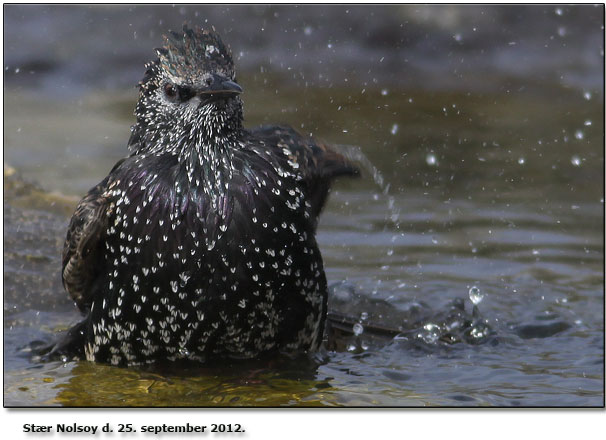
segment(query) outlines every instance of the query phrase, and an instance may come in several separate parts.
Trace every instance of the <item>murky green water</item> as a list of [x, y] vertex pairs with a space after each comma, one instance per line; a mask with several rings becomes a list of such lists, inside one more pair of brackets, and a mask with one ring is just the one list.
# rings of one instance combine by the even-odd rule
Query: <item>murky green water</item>
[[[283, 121], [332, 143], [358, 146], [384, 178], [380, 187], [370, 171], [361, 180], [338, 182], [317, 233], [332, 287], [331, 311], [347, 317], [339, 338], [313, 359], [283, 359], [167, 371], [124, 369], [82, 362], [33, 363], [24, 347], [34, 340], [46, 341], [81, 318], [60, 287], [60, 253], [68, 220], [76, 201], [124, 155], [137, 91], [125, 87], [109, 90], [100, 86], [65, 96], [9, 81], [5, 86], [4, 160], [18, 172], [4, 170], [4, 369], [6, 405], [149, 406], [294, 406], [421, 406], [425, 405], [598, 406], [604, 403], [604, 198], [603, 90], [586, 85], [577, 87], [528, 77], [493, 77], [501, 86], [488, 88], [419, 87], [396, 81], [374, 83], [360, 67], [349, 83], [305, 85], [305, 79], [251, 69], [240, 73], [248, 125]], [[482, 297], [474, 312], [469, 293], [475, 287], [475, 298]]]

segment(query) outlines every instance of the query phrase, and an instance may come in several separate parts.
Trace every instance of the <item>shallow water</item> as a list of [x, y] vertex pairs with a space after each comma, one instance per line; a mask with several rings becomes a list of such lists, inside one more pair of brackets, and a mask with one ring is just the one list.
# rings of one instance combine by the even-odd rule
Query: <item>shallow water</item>
[[[338, 182], [321, 220], [318, 235], [331, 288], [330, 310], [336, 326], [323, 352], [310, 359], [276, 359], [243, 364], [183, 368], [177, 372], [117, 368], [83, 362], [33, 362], [26, 348], [31, 341], [46, 341], [81, 318], [60, 286], [60, 254], [68, 219], [79, 197], [102, 178], [124, 152], [137, 91], [120, 85], [124, 73], [109, 75], [115, 87], [109, 90], [97, 82], [63, 95], [47, 84], [55, 78], [83, 81], [71, 65], [32, 75], [33, 80], [5, 76], [4, 160], [16, 170], [4, 168], [4, 340], [5, 405], [150, 406], [295, 406], [482, 406], [599, 406], [604, 404], [604, 201], [603, 90], [590, 80], [576, 84], [503, 71], [491, 79], [497, 86], [451, 87], [432, 80], [422, 88], [405, 81], [369, 82], [362, 64], [347, 84], [337, 81], [329, 87], [282, 75], [273, 63], [265, 73], [251, 66], [240, 71], [247, 125], [283, 121], [332, 143], [357, 146], [382, 175], [383, 185], [370, 169], [361, 180]], [[576, 77], [589, 78], [604, 73], [587, 64]], [[558, 55], [550, 63], [566, 64]], [[135, 84], [140, 72], [129, 78]]]

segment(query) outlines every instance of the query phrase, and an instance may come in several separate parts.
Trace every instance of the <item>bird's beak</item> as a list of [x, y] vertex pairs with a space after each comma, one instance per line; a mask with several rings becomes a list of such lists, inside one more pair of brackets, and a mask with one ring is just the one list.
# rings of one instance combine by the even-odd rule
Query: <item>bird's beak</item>
[[197, 94], [203, 96], [214, 96], [218, 97], [223, 96], [234, 96], [244, 92], [240, 85], [221, 75], [217, 74], [212, 74], [210, 84], [204, 86], [198, 89]]

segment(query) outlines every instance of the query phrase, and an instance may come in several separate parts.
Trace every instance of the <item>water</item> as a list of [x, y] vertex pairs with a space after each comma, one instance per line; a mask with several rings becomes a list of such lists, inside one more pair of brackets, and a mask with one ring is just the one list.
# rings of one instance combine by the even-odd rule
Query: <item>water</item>
[[[422, 38], [407, 46], [411, 69], [428, 69], [423, 86], [410, 75], [395, 76], [389, 71], [404, 72], [387, 45], [368, 36], [358, 49], [348, 48], [348, 28], [320, 26], [340, 9], [331, 6], [313, 22], [313, 9], [257, 8], [246, 26], [264, 22], [257, 50], [233, 29], [229, 41], [235, 51], [243, 51], [239, 81], [244, 87], [246, 124], [285, 122], [334, 144], [356, 146], [367, 161], [363, 179], [339, 182], [321, 219], [318, 235], [331, 288], [331, 327], [325, 349], [312, 358], [276, 359], [156, 371], [118, 368], [75, 361], [33, 362], [27, 347], [33, 341], [46, 341], [81, 318], [60, 285], [60, 256], [67, 222], [79, 197], [102, 178], [125, 152], [136, 94], [133, 88], [158, 38], [157, 10], [136, 8], [41, 8], [27, 14], [17, 7], [8, 7], [8, 26], [19, 25], [20, 33], [8, 35], [4, 130], [5, 185], [4, 236], [4, 372], [6, 405], [255, 406], [426, 406], [603, 406], [604, 298], [603, 88], [592, 79], [603, 75], [598, 47], [588, 45], [594, 34], [574, 32], [596, 12], [590, 8], [544, 6], [549, 17], [539, 23], [536, 37], [569, 39], [549, 56], [531, 61], [539, 65], [532, 73], [504, 66], [504, 59], [528, 59], [518, 35], [501, 35], [505, 45], [486, 46], [490, 62], [476, 54], [475, 34], [483, 32], [479, 15], [465, 13], [439, 25], [418, 19], [424, 8], [398, 10], [403, 22], [429, 27], [438, 42], [442, 31], [449, 51], [469, 55], [462, 81], [440, 80], [444, 64], [423, 58]], [[106, 43], [113, 38], [93, 25], [80, 31], [96, 32], [97, 55], [91, 56], [89, 39], [64, 36], [61, 20], [84, 16], [113, 21], [117, 30], [131, 33], [113, 59]], [[22, 48], [39, 37], [39, 28], [58, 36], [67, 58], [50, 59]], [[338, 58], [311, 67], [305, 51], [320, 45]], [[388, 19], [384, 41], [415, 35], [410, 26], [404, 30]], [[350, 17], [370, 32], [376, 28], [361, 8], [351, 8]], [[286, 48], [302, 45], [298, 56], [273, 46], [267, 35], [280, 35]], [[566, 62], [570, 47], [588, 55], [573, 68]], [[229, 28], [224, 8], [215, 7], [207, 16]], [[291, 37], [287, 18], [300, 19], [300, 32]], [[103, 56], [111, 70], [88, 71]], [[486, 9], [483, 16], [500, 17], [499, 7]], [[535, 72], [559, 71], [539, 82]], [[495, 70], [489, 81], [482, 74], [491, 62]], [[358, 61], [356, 71], [344, 69], [352, 59]], [[447, 70], [452, 75], [453, 61], [445, 55]], [[375, 17], [397, 16], [377, 9]], [[249, 11], [232, 7], [231, 15]], [[375, 58], [362, 57], [369, 49]], [[568, 29], [559, 37], [558, 26]]]

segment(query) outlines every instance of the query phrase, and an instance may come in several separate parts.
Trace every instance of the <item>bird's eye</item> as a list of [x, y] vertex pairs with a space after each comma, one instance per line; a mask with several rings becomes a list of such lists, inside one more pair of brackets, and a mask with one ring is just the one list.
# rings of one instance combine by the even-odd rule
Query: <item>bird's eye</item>
[[178, 92], [176, 87], [172, 84], [167, 82], [164, 86], [164, 92], [167, 97], [171, 99], [173, 99], [177, 96]]

